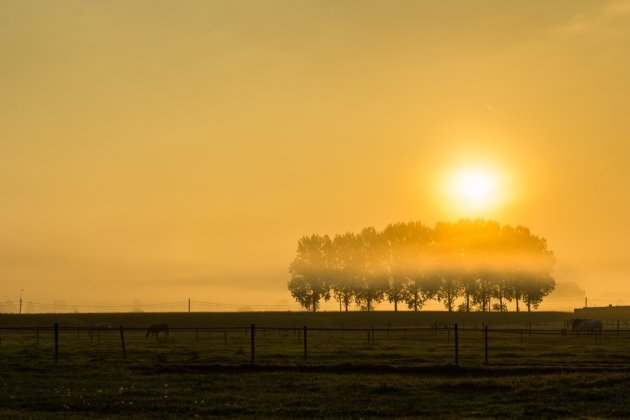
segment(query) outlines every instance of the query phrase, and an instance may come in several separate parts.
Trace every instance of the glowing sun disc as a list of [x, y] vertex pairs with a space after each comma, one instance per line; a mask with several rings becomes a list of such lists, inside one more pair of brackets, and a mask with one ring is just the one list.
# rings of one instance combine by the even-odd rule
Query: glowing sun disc
[[485, 208], [490, 207], [497, 202], [498, 187], [499, 181], [497, 175], [487, 170], [476, 168], [464, 168], [453, 173], [449, 182], [448, 188], [451, 199], [458, 203], [459, 206], [470, 208]]

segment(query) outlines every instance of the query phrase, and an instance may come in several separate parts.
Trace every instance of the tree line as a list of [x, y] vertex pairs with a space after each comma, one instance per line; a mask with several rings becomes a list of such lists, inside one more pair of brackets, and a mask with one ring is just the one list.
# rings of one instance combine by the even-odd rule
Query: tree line
[[386, 300], [393, 304], [395, 312], [402, 304], [417, 312], [430, 300], [438, 300], [449, 311], [507, 311], [509, 302], [514, 302], [514, 310], [520, 311], [523, 304], [530, 311], [537, 308], [543, 300], [556, 286], [552, 275], [555, 259], [544, 238], [532, 234], [528, 228], [521, 226], [500, 225], [497, 221], [463, 219], [453, 223], [439, 222], [433, 229], [419, 222], [389, 224], [381, 232], [370, 226], [356, 233], [337, 234], [333, 236], [315, 234], [299, 238], [296, 257], [289, 266], [290, 277], [288, 288], [293, 298], [306, 310], [317, 311], [323, 302], [334, 298], [346, 312], [355, 303], [361, 310], [372, 311], [376, 304]]

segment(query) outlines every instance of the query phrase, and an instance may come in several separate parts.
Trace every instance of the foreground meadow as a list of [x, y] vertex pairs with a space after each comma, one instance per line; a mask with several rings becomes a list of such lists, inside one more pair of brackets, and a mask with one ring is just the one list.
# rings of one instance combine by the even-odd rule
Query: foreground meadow
[[111, 418], [184, 417], [340, 417], [345, 418], [430, 416], [439, 418], [472, 417], [604, 417], [628, 418], [630, 411], [626, 398], [630, 389], [627, 371], [553, 371], [528, 373], [507, 370], [498, 377], [495, 369], [484, 372], [463, 369], [455, 372], [446, 367], [443, 373], [427, 372], [358, 371], [326, 372], [275, 369], [264, 370], [246, 369], [224, 370], [211, 368], [200, 371], [152, 366], [132, 366], [113, 363], [102, 366], [44, 365], [36, 367], [3, 365], [0, 383], [0, 397], [3, 402], [0, 412], [1, 417], [64, 418], [103, 416]]
[[[348, 327], [330, 329], [324, 313], [309, 331], [305, 359], [303, 328], [291, 327], [304, 321], [289, 314], [275, 314], [275, 328], [259, 318], [255, 335], [255, 361], [251, 359], [251, 331], [242, 318], [235, 320], [209, 318], [185, 325], [180, 314], [119, 317], [126, 325], [124, 354], [119, 328], [90, 334], [88, 322], [113, 317], [101, 315], [30, 319], [0, 318], [0, 418], [77, 418], [106, 416], [110, 418], [183, 417], [340, 417], [344, 418], [397, 417], [630, 417], [626, 396], [630, 391], [630, 334], [625, 330], [608, 330], [601, 337], [561, 335], [562, 318], [554, 314], [536, 319], [531, 332], [521, 320], [513, 320], [513, 327], [497, 325], [488, 334], [488, 364], [485, 363], [484, 338], [479, 319], [470, 318], [458, 335], [458, 366], [455, 366], [454, 331], [430, 322], [429, 314], [404, 328], [383, 314], [374, 329], [345, 320]], [[143, 325], [160, 317], [175, 325], [168, 336], [146, 338]], [[50, 326], [32, 330], [33, 324], [49, 324], [52, 319], [61, 321], [58, 358], [55, 362], [53, 332]], [[21, 330], [9, 329], [18, 321], [23, 322]]]

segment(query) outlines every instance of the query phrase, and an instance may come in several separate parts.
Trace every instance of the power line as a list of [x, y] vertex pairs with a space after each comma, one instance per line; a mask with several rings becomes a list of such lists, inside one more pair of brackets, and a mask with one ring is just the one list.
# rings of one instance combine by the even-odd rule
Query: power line
[[[124, 309], [147, 308], [173, 307], [177, 306], [184, 307], [188, 304], [188, 300], [158, 303], [119, 305], [111, 305], [95, 304], [91, 305], [81, 304], [53, 303], [30, 301], [25, 301], [24, 303], [32, 306], [48, 308], [81, 309]], [[244, 308], [242, 307], [265, 309], [286, 309], [299, 308], [298, 304], [258, 304], [236, 303], [211, 302], [190, 300], [190, 303], [202, 306], [211, 306], [229, 308]], [[5, 302], [0, 302], [0, 306], [16, 304], [12, 300]]]
[[56, 303], [46, 303], [38, 302], [28, 301], [24, 303], [40, 306], [57, 307], [84, 308], [120, 308], [151, 307], [168, 306], [181, 305], [185, 305], [186, 301], [172, 302], [164, 303], [142, 304], [120, 305], [79, 305]]
[[197, 301], [192, 300], [192, 304], [193, 303], [204, 305], [218, 306], [239, 307], [247, 306], [258, 307], [294, 307], [299, 306], [296, 304], [262, 304], [264, 305], [256, 304], [248, 304], [244, 303], [240, 304], [226, 303], [213, 302]]

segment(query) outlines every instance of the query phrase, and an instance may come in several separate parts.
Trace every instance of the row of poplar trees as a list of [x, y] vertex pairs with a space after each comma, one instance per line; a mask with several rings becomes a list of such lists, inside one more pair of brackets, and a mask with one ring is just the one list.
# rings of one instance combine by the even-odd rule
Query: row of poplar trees
[[297, 254], [289, 268], [291, 276], [288, 286], [290, 293], [301, 306], [308, 310], [317, 311], [323, 302], [333, 298], [347, 311], [355, 303], [361, 310], [372, 311], [376, 304], [386, 300], [392, 303], [396, 312], [402, 304], [417, 312], [430, 300], [441, 301], [448, 311], [508, 311], [508, 302], [514, 302], [514, 309], [519, 312], [524, 303], [528, 311], [538, 308], [544, 297], [554, 289], [555, 283], [552, 274], [555, 259], [544, 238], [533, 235], [527, 228], [520, 226], [501, 225], [495, 221], [463, 219], [455, 223], [437, 223], [433, 229], [419, 222], [389, 224], [381, 232], [369, 226], [358, 233], [337, 234], [332, 238], [315, 234], [303, 237], [298, 241]]

